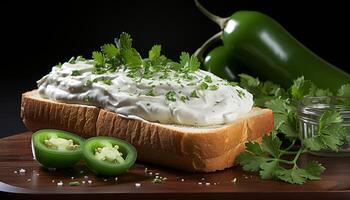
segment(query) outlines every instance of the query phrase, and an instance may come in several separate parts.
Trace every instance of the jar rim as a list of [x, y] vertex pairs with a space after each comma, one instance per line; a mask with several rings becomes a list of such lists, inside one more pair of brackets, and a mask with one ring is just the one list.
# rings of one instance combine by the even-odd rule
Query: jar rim
[[298, 102], [298, 113], [300, 114], [302, 113], [315, 116], [320, 115], [325, 111], [330, 109], [334, 109], [340, 112], [341, 115], [346, 118], [350, 118], [350, 97], [328, 96], [307, 96], [309, 97], [305, 97]]

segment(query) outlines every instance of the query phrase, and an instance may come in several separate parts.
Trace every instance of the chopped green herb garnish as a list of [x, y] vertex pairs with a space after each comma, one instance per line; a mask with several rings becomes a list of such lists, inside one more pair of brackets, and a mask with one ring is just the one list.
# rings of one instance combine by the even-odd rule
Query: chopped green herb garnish
[[89, 87], [91, 87], [93, 83], [93, 81], [89, 80], [87, 80], [84, 85], [84, 86]]
[[80, 182], [78, 181], [72, 181], [74, 182], [69, 182], [69, 186], [79, 186], [80, 184]]
[[102, 74], [115, 71], [122, 68], [127, 71], [127, 75], [139, 82], [143, 79], [152, 79], [156, 78], [163, 79], [167, 79], [177, 77], [181, 74], [181, 77], [187, 80], [191, 80], [195, 77], [190, 73], [193, 73], [199, 69], [200, 64], [198, 60], [194, 55], [191, 56], [183, 51], [180, 57], [180, 62], [175, 62], [167, 58], [161, 54], [161, 45], [154, 45], [149, 52], [148, 58], [143, 59], [137, 51], [137, 50], [132, 47], [132, 40], [129, 34], [123, 32], [119, 37], [115, 39], [115, 44], [106, 44], [101, 47], [101, 51], [96, 51], [91, 54], [95, 64], [94, 73], [98, 74]]
[[153, 87], [144, 95], [149, 96], [155, 96], [155, 95]]
[[212, 83], [212, 80], [210, 76], [208, 75], [207, 74], [204, 78], [204, 81], [208, 83]]
[[100, 77], [96, 78], [92, 81], [95, 82], [102, 82], [107, 85], [111, 85], [112, 83], [112, 79], [107, 77]]
[[236, 91], [238, 95], [241, 99], [246, 96], [245, 95], [245, 94], [242, 90], [236, 89]]
[[81, 75], [81, 72], [77, 70], [73, 70], [71, 76], [77, 76]]
[[167, 100], [175, 102], [176, 100], [176, 93], [174, 91], [170, 91], [165, 94], [167, 95], [165, 95]]
[[199, 98], [198, 94], [197, 96], [197, 91], [195, 90], [193, 90], [190, 95], [190, 97], [197, 98]]
[[208, 84], [204, 82], [202, 82], [199, 87], [201, 90], [205, 90], [208, 89]]
[[217, 90], [219, 87], [216, 85], [210, 85], [209, 88], [211, 90]]
[[146, 103], [147, 107], [148, 106], [152, 105], [150, 103]]
[[189, 100], [189, 97], [187, 96], [182, 95], [180, 98], [180, 100], [184, 102], [184, 103]]
[[158, 78], [161, 79], [167, 79], [169, 77], [168, 72], [169, 71], [163, 71], [163, 74]]
[[103, 82], [104, 83], [108, 85], [111, 85], [112, 84], [112, 80], [110, 79], [104, 79]]
[[192, 86], [196, 85], [196, 83], [192, 82], [190, 83], [188, 83], [187, 86]]
[[193, 80], [194, 78], [195, 77], [187, 73], [185, 73], [181, 76], [185, 79], [188, 80]]

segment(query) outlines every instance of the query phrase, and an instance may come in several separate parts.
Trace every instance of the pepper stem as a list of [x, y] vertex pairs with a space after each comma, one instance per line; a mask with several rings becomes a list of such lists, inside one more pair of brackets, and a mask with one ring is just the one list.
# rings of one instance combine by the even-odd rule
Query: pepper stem
[[220, 40], [222, 35], [222, 31], [218, 32], [218, 33], [214, 35], [205, 42], [201, 47], [196, 50], [194, 54], [203, 65], [204, 61], [203, 55], [206, 50], [215, 43]]
[[220, 17], [210, 12], [200, 4], [198, 0], [195, 0], [195, 4], [200, 11], [207, 17], [214, 22], [220, 26], [221, 30], [223, 30], [226, 24], [229, 19], [229, 17], [225, 18]]

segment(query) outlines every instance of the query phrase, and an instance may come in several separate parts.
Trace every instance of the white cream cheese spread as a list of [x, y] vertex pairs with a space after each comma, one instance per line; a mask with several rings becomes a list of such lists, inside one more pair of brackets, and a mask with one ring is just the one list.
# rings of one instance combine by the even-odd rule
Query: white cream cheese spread
[[233, 122], [241, 115], [247, 113], [252, 109], [253, 103], [253, 96], [247, 91], [238, 86], [233, 85], [209, 72], [201, 70], [190, 73], [191, 78], [188, 78], [189, 74], [180, 74], [175, 71], [169, 71], [166, 78], [162, 77], [163, 73], [157, 73], [151, 78], [142, 78], [136, 79], [128, 76], [129, 69], [125, 68], [120, 68], [115, 71], [101, 74], [94, 73], [94, 60], [78, 60], [72, 63], [67, 62], [58, 67], [58, 66], [53, 67], [51, 72], [38, 81], [39, 94], [44, 98], [60, 102], [91, 105], [111, 111], [128, 118], [136, 118], [164, 124], [177, 124], [195, 126], [207, 126], [225, 124]]

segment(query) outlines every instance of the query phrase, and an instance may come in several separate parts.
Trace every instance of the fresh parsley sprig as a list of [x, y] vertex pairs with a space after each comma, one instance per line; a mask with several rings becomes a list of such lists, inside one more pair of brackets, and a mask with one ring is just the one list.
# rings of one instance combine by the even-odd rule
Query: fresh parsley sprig
[[[298, 101], [306, 96], [330, 96], [334, 95], [331, 91], [318, 88], [312, 82], [301, 77], [295, 80], [292, 86], [286, 91], [278, 85], [268, 81], [262, 82], [257, 79], [245, 74], [240, 75], [241, 80], [240, 85], [245, 88], [253, 94], [255, 98], [255, 105], [270, 108], [274, 114], [274, 129], [270, 135], [265, 135], [262, 140], [261, 144], [249, 141], [246, 145], [246, 151], [240, 154], [237, 159], [240, 165], [247, 171], [258, 172], [263, 179], [278, 179], [289, 183], [298, 184], [302, 184], [307, 180], [319, 180], [321, 174], [325, 169], [321, 164], [316, 161], [311, 160], [304, 166], [298, 165], [298, 160], [301, 154], [307, 152], [307, 149], [314, 150], [330, 150], [337, 151], [343, 143], [345, 135], [345, 131], [341, 124], [343, 122], [338, 111], [327, 111], [322, 114], [319, 120], [317, 133], [315, 137], [304, 139], [300, 138], [298, 132], [298, 127], [296, 110]], [[337, 96], [350, 96], [350, 84], [342, 86], [339, 90]], [[282, 148], [282, 140], [277, 136], [282, 134], [290, 144], [287, 148]], [[302, 146], [295, 146], [297, 140], [302, 140]], [[292, 157], [292, 159], [286, 159]]]
[[313, 151], [326, 150], [338, 151], [339, 147], [344, 143], [343, 139], [344, 139], [347, 133], [344, 127], [340, 125], [342, 123], [342, 119], [339, 113], [340, 112], [332, 111], [327, 111], [320, 117], [316, 136], [309, 138], [304, 139], [303, 142], [309, 149]]
[[[130, 35], [126, 33], [121, 33], [119, 37], [115, 39], [115, 44], [106, 44], [102, 46], [100, 51], [95, 51], [91, 54], [94, 61], [94, 73], [99, 74], [103, 74], [115, 71], [121, 69], [126, 70], [128, 76], [138, 82], [139, 82], [143, 79], [148, 79], [153, 80], [157, 78], [161, 80], [172, 78], [171, 76], [181, 77], [187, 80], [191, 80], [195, 78], [195, 76], [191, 74], [199, 70], [200, 64], [198, 60], [195, 56], [185, 52], [181, 53], [179, 62], [172, 61], [165, 56], [161, 54], [161, 45], [155, 45], [149, 50], [148, 57], [143, 59], [136, 49], [132, 47], [132, 39]], [[200, 89], [208, 89], [215, 90], [219, 87], [206, 84], [213, 82], [209, 76], [204, 78], [204, 82], [200, 85]], [[176, 95], [170, 90], [164, 97], [169, 101], [176, 101]], [[150, 96], [154, 96], [153, 88], [145, 95]], [[189, 101], [188, 97], [180, 97], [180, 100], [184, 102]], [[188, 96], [191, 97], [199, 97], [195, 94]], [[106, 84], [109, 84], [107, 80]]]
[[115, 39], [115, 44], [106, 44], [101, 47], [101, 51], [95, 51], [92, 53], [92, 57], [95, 62], [95, 73], [100, 74], [111, 72], [113, 72], [122, 67], [128, 71], [128, 76], [134, 78], [141, 80], [143, 78], [153, 78], [157, 75], [162, 74], [158, 77], [168, 78], [169, 71], [176, 71], [177, 73], [181, 73], [185, 76], [190, 77], [189, 73], [192, 73], [198, 70], [200, 66], [198, 59], [194, 56], [189, 55], [189, 53], [183, 52], [181, 53], [179, 62], [175, 62], [167, 58], [161, 54], [161, 45], [154, 45], [149, 51], [148, 58], [143, 59], [136, 49], [132, 47], [132, 39], [130, 35], [122, 32], [119, 37]]
[[[272, 134], [263, 136], [262, 144], [254, 142], [250, 142], [246, 144], [246, 151], [240, 154], [240, 155], [237, 159], [242, 166], [245, 171], [258, 172], [263, 179], [279, 179], [287, 182], [296, 184], [300, 184], [304, 183], [306, 179], [314, 180], [319, 179], [320, 174], [324, 171], [324, 167], [316, 161], [309, 161], [304, 168], [298, 167], [297, 161], [299, 158], [300, 154], [305, 151], [302, 147], [297, 151], [288, 151], [294, 145], [295, 139], [290, 146], [284, 149], [281, 148], [282, 142], [275, 133], [270, 133]], [[294, 158], [290, 160], [283, 159], [282, 156], [287, 155], [294, 154]]]

